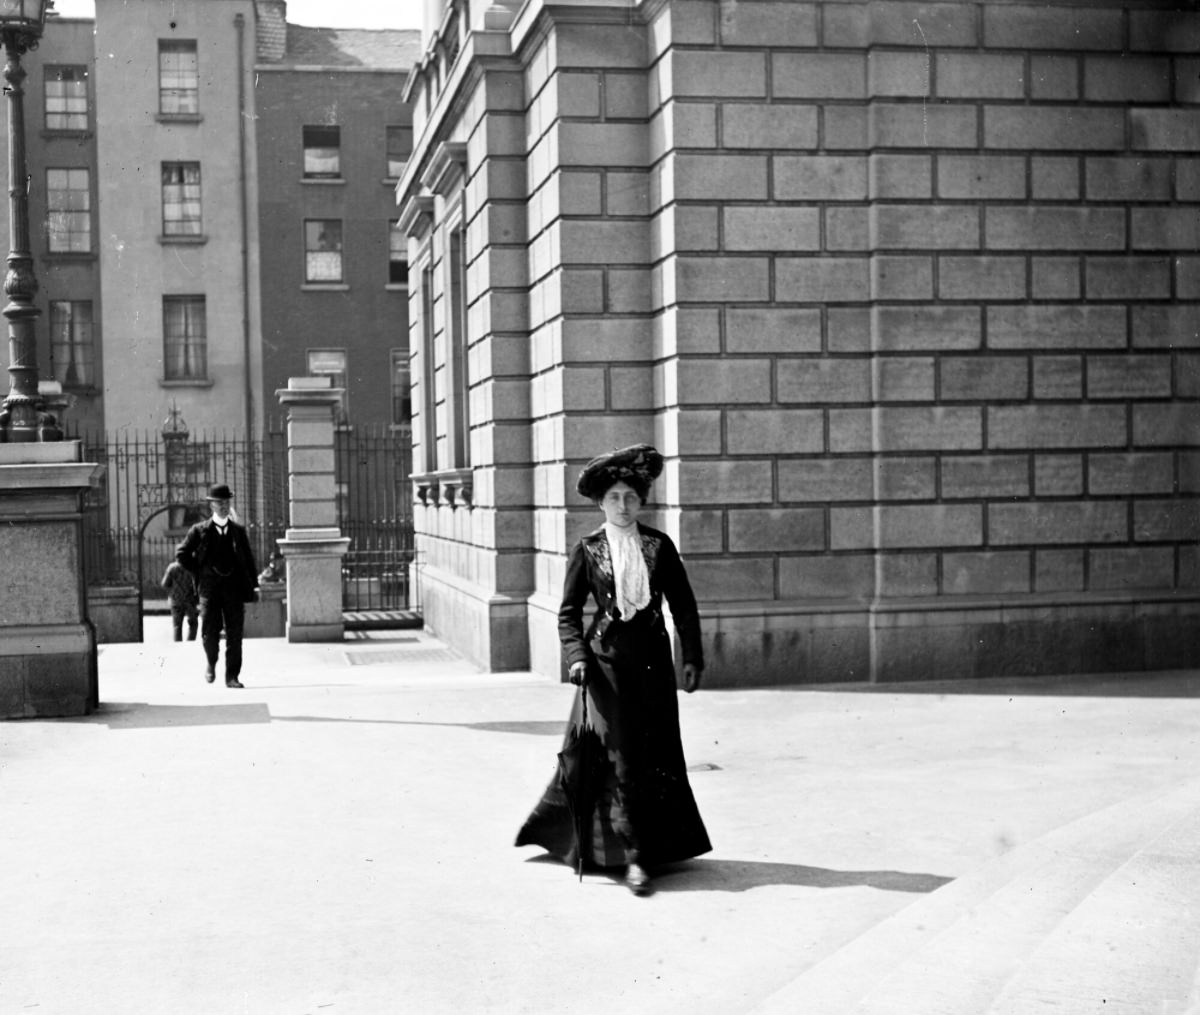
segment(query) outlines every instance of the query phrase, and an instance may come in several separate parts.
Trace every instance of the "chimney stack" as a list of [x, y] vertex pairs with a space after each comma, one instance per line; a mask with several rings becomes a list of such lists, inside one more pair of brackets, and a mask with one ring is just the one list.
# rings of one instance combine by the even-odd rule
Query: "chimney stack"
[[285, 53], [287, 30], [286, 12], [287, 6], [286, 0], [255, 0], [256, 20], [256, 58], [258, 62], [269, 63], [281, 61]]

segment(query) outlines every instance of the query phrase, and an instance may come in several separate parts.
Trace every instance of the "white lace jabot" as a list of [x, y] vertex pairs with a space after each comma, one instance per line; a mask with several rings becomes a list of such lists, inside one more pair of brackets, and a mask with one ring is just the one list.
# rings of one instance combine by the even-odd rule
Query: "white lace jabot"
[[650, 598], [648, 573], [642, 551], [640, 532], [636, 524], [625, 527], [616, 526], [606, 522], [603, 527], [609, 544], [611, 554], [617, 605], [622, 620], [629, 620], [639, 610], [648, 605]]

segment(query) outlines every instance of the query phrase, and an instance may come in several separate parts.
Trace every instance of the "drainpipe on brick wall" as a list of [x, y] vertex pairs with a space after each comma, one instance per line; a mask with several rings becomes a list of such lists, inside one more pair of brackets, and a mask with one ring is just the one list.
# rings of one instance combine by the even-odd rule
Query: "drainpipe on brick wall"
[[[242, 323], [243, 333], [245, 428], [247, 444], [251, 444], [254, 438], [253, 388], [251, 361], [249, 237], [248, 218], [247, 171], [245, 57], [245, 20], [243, 14], [237, 13], [234, 19], [237, 36], [238, 135], [239, 147], [239, 194], [241, 218]], [[247, 457], [247, 482], [249, 486], [244, 503], [252, 509], [256, 502], [257, 485], [253, 450]]]

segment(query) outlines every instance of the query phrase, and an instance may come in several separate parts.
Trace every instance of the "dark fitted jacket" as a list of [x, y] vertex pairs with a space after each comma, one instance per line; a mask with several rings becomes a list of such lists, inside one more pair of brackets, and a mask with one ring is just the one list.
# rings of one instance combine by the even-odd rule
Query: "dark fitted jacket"
[[[201, 596], [221, 580], [208, 565], [213, 552], [213, 543], [220, 537], [211, 518], [193, 525], [176, 550], [176, 560], [186, 569], [196, 577]], [[235, 563], [233, 578], [241, 591], [243, 602], [254, 601], [258, 588], [258, 571], [251, 546], [244, 527], [230, 519], [228, 523]]]
[[[559, 633], [567, 665], [588, 659], [589, 647], [600, 654], [623, 654], [615, 642], [625, 641], [627, 633], [617, 617], [615, 583], [608, 540], [602, 527], [583, 538], [576, 547], [568, 563], [563, 599], [558, 618]], [[685, 569], [674, 544], [665, 533], [637, 523], [649, 579], [650, 603], [637, 616], [647, 614], [653, 623], [659, 623], [663, 598], [667, 601], [680, 642], [682, 661], [702, 670], [704, 665], [698, 609]], [[585, 633], [583, 612], [590, 594], [598, 607]]]

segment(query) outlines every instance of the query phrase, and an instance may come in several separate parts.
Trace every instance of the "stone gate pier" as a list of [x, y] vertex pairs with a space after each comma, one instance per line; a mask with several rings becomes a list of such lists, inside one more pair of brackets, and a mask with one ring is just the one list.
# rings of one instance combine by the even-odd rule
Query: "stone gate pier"
[[285, 559], [287, 579], [287, 609], [286, 636], [289, 641], [341, 641], [343, 634], [341, 563], [351, 541], [339, 530], [336, 496], [334, 433], [334, 411], [342, 395], [327, 376], [290, 378], [288, 388], [276, 392], [288, 415], [289, 528], [278, 544]]
[[98, 704], [96, 636], [88, 617], [83, 558], [82, 501], [84, 493], [101, 472], [101, 465], [83, 462], [80, 441], [0, 444], [0, 644], [0, 719], [65, 717], [89, 714]]

